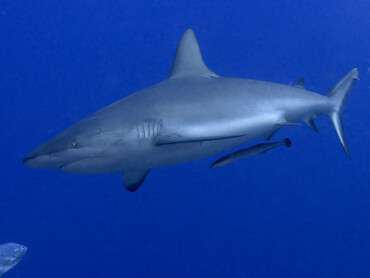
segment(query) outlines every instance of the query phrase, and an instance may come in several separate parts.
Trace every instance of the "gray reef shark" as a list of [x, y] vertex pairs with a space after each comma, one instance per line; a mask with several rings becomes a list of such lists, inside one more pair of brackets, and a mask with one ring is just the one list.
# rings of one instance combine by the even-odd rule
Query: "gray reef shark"
[[16, 243], [6, 243], [4, 244], [0, 244], [0, 276], [1, 276], [5, 273], [11, 269], [20, 262], [20, 261], [26, 253], [28, 249], [24, 246]]
[[[247, 79], [222, 77], [213, 72], [204, 64], [194, 32], [190, 28], [183, 35], [179, 43], [169, 77], [164, 81], [126, 97], [110, 105], [82, 120], [43, 144], [28, 155], [23, 161], [26, 165], [38, 168], [55, 169], [74, 174], [97, 174], [121, 172], [126, 189], [133, 192], [140, 187], [151, 168], [173, 165], [200, 159], [217, 154], [257, 138], [270, 139], [275, 132], [284, 126], [297, 125], [296, 121], [303, 121], [313, 130], [317, 131], [314, 121], [317, 116], [325, 114], [331, 119], [344, 150], [349, 153], [342, 122], [342, 114], [348, 96], [358, 76], [358, 69], [353, 69], [331, 88], [325, 96], [305, 90], [302, 78], [293, 86]], [[247, 152], [255, 154], [259, 153], [257, 145], [255, 150]]]

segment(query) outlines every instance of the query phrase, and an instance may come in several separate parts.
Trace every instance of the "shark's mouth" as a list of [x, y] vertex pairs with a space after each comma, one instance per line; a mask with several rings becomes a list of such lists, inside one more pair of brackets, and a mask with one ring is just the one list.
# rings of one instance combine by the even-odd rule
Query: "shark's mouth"
[[69, 162], [67, 163], [62, 164], [58, 167], [59, 169], [60, 170], [64, 170], [62, 169], [72, 163], [75, 163], [73, 162]]
[[100, 157], [88, 157], [90, 158], [85, 158], [73, 160], [73, 161], [61, 164], [58, 168], [63, 171], [69, 167], [77, 166], [80, 165], [80, 166], [84, 164], [86, 165], [94, 162], [94, 160], [98, 159]]
[[97, 157], [92, 157], [80, 159], [65, 163], [59, 165], [58, 169], [64, 172], [70, 173], [73, 174], [80, 174], [87, 175], [101, 173], [105, 173], [107, 168], [109, 169], [111, 166], [110, 161], [105, 157], [99, 156], [95, 156]]
[[59, 169], [63, 160], [63, 159], [60, 154], [60, 152], [51, 152], [49, 153], [32, 153], [23, 159], [23, 163], [31, 167], [49, 169]]

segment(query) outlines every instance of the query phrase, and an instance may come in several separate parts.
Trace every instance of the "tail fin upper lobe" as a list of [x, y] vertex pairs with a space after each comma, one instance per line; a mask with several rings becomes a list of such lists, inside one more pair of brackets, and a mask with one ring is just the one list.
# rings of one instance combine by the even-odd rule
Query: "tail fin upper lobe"
[[344, 131], [342, 120], [342, 116], [345, 105], [348, 97], [351, 91], [354, 84], [355, 80], [359, 80], [358, 76], [359, 72], [357, 68], [354, 68], [345, 76], [331, 88], [327, 94], [327, 96], [333, 103], [333, 108], [328, 115], [332, 122], [340, 140], [343, 147], [348, 156], [350, 157], [350, 153], [348, 147]]

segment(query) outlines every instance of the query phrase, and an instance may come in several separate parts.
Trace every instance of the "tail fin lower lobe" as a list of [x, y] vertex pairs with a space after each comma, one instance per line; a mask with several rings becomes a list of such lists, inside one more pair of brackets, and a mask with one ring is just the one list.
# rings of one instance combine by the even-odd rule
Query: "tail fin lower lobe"
[[355, 80], [359, 80], [358, 76], [359, 72], [357, 68], [354, 68], [345, 76], [331, 88], [327, 94], [327, 96], [333, 103], [333, 109], [328, 114], [333, 124], [338, 136], [345, 151], [350, 158], [350, 153], [348, 147], [346, 138], [343, 126], [342, 117], [343, 111], [345, 107], [346, 102], [354, 84]]

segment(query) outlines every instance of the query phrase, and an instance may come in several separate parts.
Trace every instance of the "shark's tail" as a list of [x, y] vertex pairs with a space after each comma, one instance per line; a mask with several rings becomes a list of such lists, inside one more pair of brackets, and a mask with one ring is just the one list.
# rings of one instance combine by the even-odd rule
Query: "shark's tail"
[[354, 68], [345, 76], [331, 88], [327, 94], [327, 97], [331, 100], [333, 104], [333, 108], [328, 114], [332, 122], [340, 140], [343, 147], [348, 156], [350, 157], [350, 154], [347, 143], [343, 126], [342, 119], [343, 110], [344, 110], [347, 99], [351, 91], [354, 84], [355, 80], [359, 80], [358, 76], [359, 74], [358, 69]]

